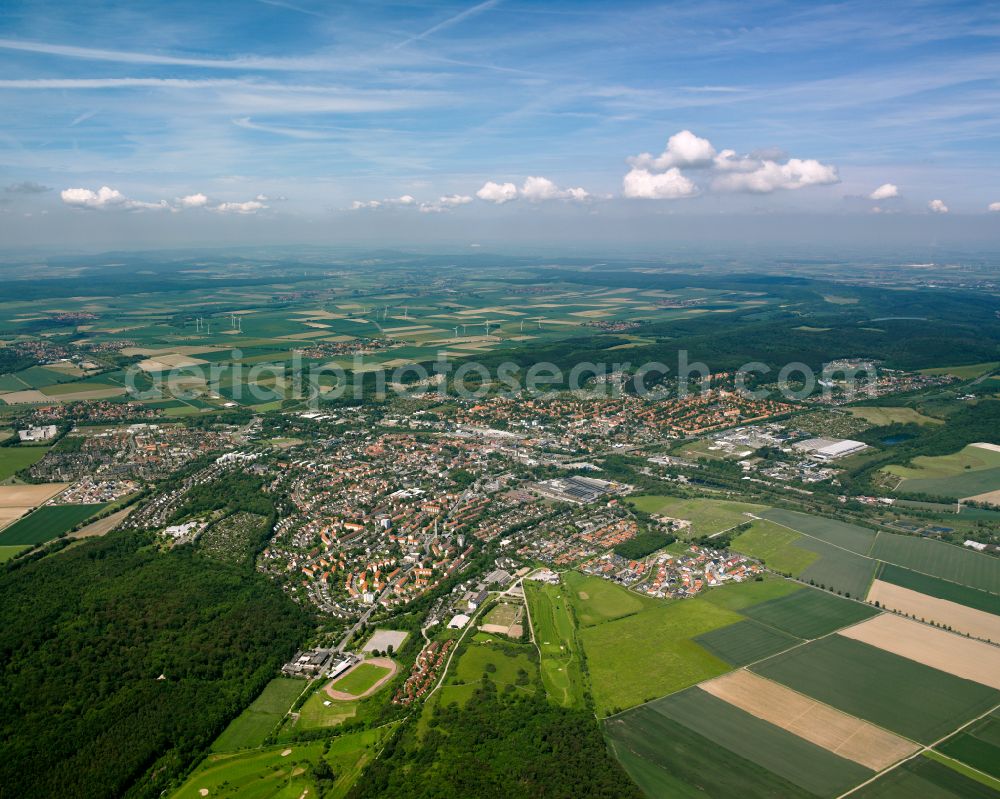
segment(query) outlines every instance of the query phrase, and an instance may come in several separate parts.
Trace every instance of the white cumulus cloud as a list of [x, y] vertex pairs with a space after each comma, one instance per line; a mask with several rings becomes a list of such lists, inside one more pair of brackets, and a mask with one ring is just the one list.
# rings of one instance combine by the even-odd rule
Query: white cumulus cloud
[[898, 187], [894, 184], [890, 183], [885, 183], [876, 188], [869, 196], [870, 200], [880, 201], [899, 197], [900, 195]]
[[743, 192], [763, 194], [781, 190], [794, 190], [809, 186], [834, 184], [840, 181], [835, 167], [823, 164], [814, 159], [802, 159], [792, 158], [783, 164], [772, 160], [760, 160], [756, 168], [748, 171], [733, 171], [717, 176], [712, 183], [713, 190], [727, 192]]
[[932, 213], [943, 214], [949, 213], [949, 208], [942, 199], [933, 199], [928, 204], [928, 208]]
[[503, 204], [517, 198], [518, 194], [518, 188], [512, 183], [507, 183], [499, 184], [492, 181], [488, 181], [476, 192], [476, 196], [480, 199], [497, 204]]
[[623, 195], [628, 198], [655, 199], [679, 199], [693, 197], [698, 193], [698, 189], [693, 181], [681, 173], [679, 169], [673, 168], [661, 173], [655, 173], [643, 168], [633, 168], [623, 179]]
[[182, 208], [200, 208], [205, 207], [208, 203], [208, 197], [202, 193], [196, 193], [182, 197], [177, 200], [178, 205]]
[[988, 210], [991, 212], [1000, 212], [1000, 202], [993, 202], [988, 205]]
[[439, 204], [448, 207], [456, 207], [462, 205], [468, 204], [473, 202], [473, 197], [466, 195], [453, 194], [439, 197]]
[[168, 203], [164, 200], [153, 203], [130, 199], [116, 189], [106, 186], [102, 186], [96, 191], [85, 188], [68, 188], [60, 192], [61, 199], [65, 204], [78, 208], [104, 210], [109, 209], [136, 210], [161, 210], [170, 208]]
[[534, 202], [557, 199], [567, 199], [582, 201], [589, 198], [589, 193], [581, 187], [562, 189], [549, 179], [539, 176], [529, 176], [523, 184], [520, 193], [523, 198]]
[[695, 168], [711, 166], [716, 154], [716, 150], [709, 140], [699, 137], [688, 130], [683, 130], [670, 137], [663, 153], [655, 157], [648, 153], [643, 153], [628, 160], [634, 168], [663, 172], [675, 167], [690, 167]]
[[243, 215], [251, 215], [267, 208], [268, 206], [261, 202], [256, 200], [241, 202], [224, 202], [214, 207], [214, 210], [220, 213], [227, 213]]

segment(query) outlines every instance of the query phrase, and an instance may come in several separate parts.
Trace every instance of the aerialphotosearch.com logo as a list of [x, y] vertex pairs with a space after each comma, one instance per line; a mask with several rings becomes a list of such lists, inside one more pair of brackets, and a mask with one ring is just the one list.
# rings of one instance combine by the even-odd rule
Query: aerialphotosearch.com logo
[[476, 400], [488, 396], [540, 398], [568, 391], [581, 396], [620, 396], [627, 393], [648, 400], [682, 399], [708, 391], [723, 376], [732, 390], [748, 400], [781, 399], [800, 402], [820, 389], [824, 398], [831, 398], [835, 389], [846, 399], [862, 394], [874, 397], [875, 369], [869, 362], [855, 365], [826, 364], [819, 374], [807, 364], [792, 361], [777, 369], [759, 361], [748, 362], [735, 371], [713, 372], [704, 362], [690, 362], [688, 350], [678, 350], [675, 368], [661, 362], [578, 363], [567, 369], [546, 361], [525, 366], [510, 360], [489, 366], [472, 360], [450, 361], [442, 351], [429, 366], [424, 363], [407, 363], [390, 368], [356, 354], [347, 368], [338, 363], [304, 362], [300, 353], [294, 350], [285, 362], [244, 363], [241, 350], [234, 349], [229, 362], [198, 364], [151, 372], [134, 365], [127, 368], [124, 381], [130, 398], [138, 401], [211, 399], [228, 400], [240, 405], [254, 405], [289, 399], [316, 410], [323, 401], [436, 396]]

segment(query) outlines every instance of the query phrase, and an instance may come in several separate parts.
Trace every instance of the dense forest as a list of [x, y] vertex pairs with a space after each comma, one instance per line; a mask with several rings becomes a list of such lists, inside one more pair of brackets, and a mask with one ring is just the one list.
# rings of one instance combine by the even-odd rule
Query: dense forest
[[0, 750], [0, 796], [51, 797], [157, 796], [257, 694], [311, 629], [303, 612], [264, 577], [202, 557], [188, 547], [160, 554], [143, 535], [118, 533], [18, 567], [9, 567], [0, 577]]
[[601, 799], [626, 799], [643, 796], [609, 753], [594, 716], [586, 711], [561, 708], [549, 703], [542, 694], [499, 695], [493, 682], [485, 679], [463, 708], [455, 704], [435, 710], [429, 732], [420, 741], [412, 723], [388, 744], [380, 757], [372, 763], [349, 795], [354, 799], [451, 799], [455, 797], [494, 797], [508, 799]]

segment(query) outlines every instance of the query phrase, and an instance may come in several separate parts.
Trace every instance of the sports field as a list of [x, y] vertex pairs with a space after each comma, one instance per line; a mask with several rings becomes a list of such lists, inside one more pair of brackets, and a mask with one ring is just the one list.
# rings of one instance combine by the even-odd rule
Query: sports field
[[753, 522], [750, 529], [740, 534], [732, 543], [731, 549], [746, 554], [761, 561], [770, 569], [797, 577], [812, 563], [818, 558], [818, 554], [803, 548], [791, 546], [803, 536], [787, 528], [766, 520], [758, 520]]
[[875, 538], [876, 532], [867, 528], [823, 517], [815, 516], [779, 508], [765, 510], [760, 515], [769, 520], [825, 542], [861, 555], [867, 555]]
[[602, 578], [573, 572], [568, 572], [562, 576], [566, 594], [572, 604], [578, 623], [583, 626], [592, 626], [603, 622], [620, 618], [660, 605], [658, 600], [631, 592], [625, 588]]
[[920, 572], [993, 593], [1000, 593], [1000, 560], [959, 546], [933, 540], [898, 534], [880, 532], [873, 548], [872, 557]]
[[212, 744], [211, 751], [216, 752], [225, 752], [261, 746], [269, 734], [274, 731], [279, 723], [306, 686], [305, 680], [279, 677], [270, 681], [259, 696], [235, 719], [229, 725]]
[[341, 692], [355, 696], [361, 696], [371, 689], [381, 680], [391, 673], [391, 669], [379, 664], [367, 662], [362, 662], [342, 676], [331, 683], [329, 687], [335, 691]]
[[743, 613], [756, 621], [801, 639], [816, 638], [876, 615], [879, 611], [860, 602], [852, 601], [814, 588], [805, 588], [791, 594], [746, 608]]
[[764, 659], [798, 644], [802, 640], [788, 634], [749, 619], [696, 636], [695, 642], [713, 655], [734, 666], [742, 666]]
[[42, 543], [58, 537], [89, 517], [99, 512], [106, 505], [102, 504], [90, 504], [86, 505], [73, 505], [43, 506], [0, 532], [0, 545], [28, 545]]
[[649, 797], [746, 797], [750, 799], [802, 799], [815, 795], [747, 758], [720, 748], [717, 743], [659, 712], [650, 705], [644, 705], [605, 721], [605, 731], [613, 752], [633, 779]]
[[874, 775], [874, 771], [837, 755], [799, 736], [755, 716], [699, 688], [695, 687], [652, 703], [651, 708], [714, 742], [721, 747], [753, 762], [817, 796], [833, 797]]
[[5, 480], [17, 472], [30, 466], [39, 461], [48, 452], [49, 447], [0, 447], [0, 481]]
[[[346, 734], [329, 740], [329, 750], [324, 754], [325, 742], [290, 743], [233, 754], [214, 754], [207, 757], [178, 790], [171, 794], [171, 799], [203, 799], [207, 797], [239, 797], [243, 799], [294, 799], [323, 796], [328, 799], [343, 799], [366, 765], [393, 729], [393, 724], [381, 728]], [[321, 758], [327, 761], [335, 775], [333, 781], [320, 787], [313, 776], [313, 767]]]
[[540, 667], [543, 684], [550, 698], [564, 707], [583, 707], [583, 680], [580, 655], [569, 604], [563, 586], [545, 585], [526, 579], [523, 583], [536, 645], [540, 653]]
[[629, 498], [629, 502], [639, 510], [648, 513], [689, 520], [692, 524], [690, 530], [694, 536], [708, 535], [732, 528], [750, 520], [743, 514], [750, 512], [758, 514], [767, 507], [762, 505], [724, 500], [702, 499], [686, 499], [661, 495], [644, 495]]
[[728, 671], [731, 665], [701, 647], [692, 639], [712, 630], [740, 621], [742, 617], [701, 598], [664, 603], [660, 607], [614, 621], [579, 630], [579, 636], [586, 656], [597, 714], [607, 715], [673, 692]]
[[988, 710], [1000, 701], [1000, 692], [840, 635], [832, 635], [778, 655], [749, 668], [755, 672], [847, 713], [923, 743], [930, 743]]

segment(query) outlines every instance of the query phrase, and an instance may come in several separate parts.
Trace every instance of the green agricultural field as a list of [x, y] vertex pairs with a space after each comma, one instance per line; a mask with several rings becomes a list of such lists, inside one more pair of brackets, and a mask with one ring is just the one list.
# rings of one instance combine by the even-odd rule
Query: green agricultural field
[[817, 796], [834, 797], [873, 776], [874, 772], [854, 762], [841, 757], [773, 724], [760, 719], [696, 687], [651, 703], [650, 707], [728, 750], [778, 775]]
[[933, 375], [951, 375], [962, 380], [974, 379], [995, 369], [1000, 365], [998, 362], [989, 362], [985, 363], [975, 364], [970, 365], [945, 367], [938, 367], [920, 370], [922, 374]]
[[802, 587], [800, 584], [780, 577], [767, 576], [761, 581], [754, 580], [737, 583], [731, 583], [711, 589], [701, 595], [700, 599], [725, 609], [739, 612], [748, 607], [799, 591]]
[[799, 575], [800, 579], [841, 592], [846, 596], [860, 598], [866, 597], [874, 575], [876, 564], [874, 560], [848, 551], [826, 543], [820, 540], [805, 536], [792, 546], [808, 549], [820, 556]]
[[[232, 754], [214, 754], [208, 756], [178, 790], [171, 795], [171, 799], [202, 799], [206, 797], [237, 797], [241, 799], [296, 799], [301, 796], [340, 799], [346, 795], [360, 775], [364, 767], [379, 750], [394, 728], [390, 726], [348, 734], [330, 740], [329, 750], [324, 754], [324, 742], [293, 743]], [[331, 766], [334, 778], [322, 786], [318, 785], [313, 773], [313, 768], [322, 758]]]
[[873, 548], [872, 556], [880, 560], [978, 589], [1000, 594], [1000, 560], [959, 546], [933, 540], [898, 534], [880, 532]]
[[767, 507], [762, 505], [725, 500], [705, 499], [685, 499], [661, 495], [644, 495], [628, 498], [630, 503], [643, 512], [690, 520], [692, 522], [691, 533], [695, 536], [708, 535], [732, 528], [749, 520], [744, 514], [749, 512], [759, 514]]
[[355, 667], [349, 672], [332, 683], [331, 688], [335, 690], [344, 692], [355, 696], [359, 696], [369, 690], [389, 673], [389, 669], [379, 665], [363, 662]]
[[48, 451], [50, 447], [25, 447], [0, 447], [0, 481], [8, 479], [17, 472], [31, 466], [40, 460]]
[[1000, 595], [995, 594], [899, 567], [892, 564], [882, 563], [876, 576], [878, 579], [930, 596], [964, 605], [976, 609], [995, 614], [1000, 615]]
[[604, 579], [575, 572], [570, 572], [562, 575], [566, 593], [574, 609], [577, 621], [583, 626], [591, 626], [630, 615], [660, 605], [658, 600], [631, 592], [623, 587]]
[[905, 479], [893, 490], [897, 492], [927, 494], [958, 499], [963, 499], [994, 491], [1000, 490], [1000, 467], [988, 469], [973, 470], [947, 477]]
[[729, 664], [699, 646], [693, 639], [697, 636], [742, 620], [737, 614], [699, 598], [668, 602], [657, 608], [579, 631], [579, 637], [586, 657], [596, 709], [599, 715], [607, 715], [725, 673], [731, 669]]
[[270, 681], [259, 696], [235, 719], [229, 725], [213, 743], [211, 748], [213, 752], [226, 752], [261, 746], [269, 734], [273, 732], [295, 701], [306, 687], [306, 683], [300, 679], [284, 678], [279, 677]]
[[936, 747], [939, 751], [995, 778], [1000, 778], [1000, 717], [995, 713], [974, 723], [961, 732]]
[[9, 546], [0, 546], [0, 563], [3, 563], [13, 558], [20, 552], [28, 548], [28, 545], [13, 545]]
[[861, 555], [867, 555], [875, 538], [876, 532], [870, 529], [826, 518], [783, 509], [769, 509], [761, 514], [764, 518], [814, 538]]
[[714, 741], [696, 733], [646, 704], [605, 721], [605, 733], [613, 752], [632, 778], [649, 797], [745, 797], [749, 799], [803, 799], [814, 795], [791, 782], [744, 757], [722, 750]]
[[998, 793], [989, 787], [967, 777], [945, 764], [926, 756], [920, 756], [908, 760], [892, 770], [886, 772], [876, 780], [850, 795], [862, 799], [973, 799], [995, 799]]
[[107, 505], [104, 504], [43, 506], [0, 532], [0, 545], [29, 545], [41, 543], [54, 539], [71, 529], [84, 520], [97, 513]]
[[838, 635], [831, 635], [786, 652], [751, 667], [753, 671], [834, 707], [922, 743], [931, 743], [1000, 702], [1000, 691], [950, 675], [917, 662]]
[[924, 757], [940, 763], [978, 783], [987, 787], [1000, 795], [1000, 780], [971, 767], [934, 749], [923, 752]]
[[812, 563], [819, 557], [817, 553], [792, 545], [803, 536], [794, 531], [765, 520], [754, 521], [750, 529], [740, 534], [732, 543], [731, 548], [735, 551], [743, 553], [760, 560], [770, 569], [797, 577]]
[[710, 653], [733, 666], [742, 666], [764, 659], [801, 643], [800, 639], [752, 620], [744, 620], [731, 625], [708, 632], [695, 638], [695, 642]]
[[540, 668], [543, 684], [550, 698], [564, 707], [582, 707], [584, 686], [581, 659], [569, 602], [563, 587], [546, 585], [527, 580], [523, 583], [536, 645], [540, 653]]
[[905, 479], [945, 478], [962, 474], [967, 471], [974, 471], [994, 469], [1000, 467], [1000, 452], [973, 445], [969, 445], [954, 453], [940, 456], [918, 456], [913, 458], [909, 466], [894, 464], [885, 467], [885, 471]]
[[847, 599], [813, 588], [806, 588], [789, 595], [746, 608], [743, 613], [756, 621], [801, 639], [816, 638], [871, 617], [880, 613], [876, 609], [860, 602]]
[[873, 407], [858, 406], [846, 408], [853, 416], [866, 420], [876, 426], [887, 426], [893, 424], [916, 424], [920, 425], [935, 424], [943, 424], [942, 420], [927, 416], [910, 407]]

